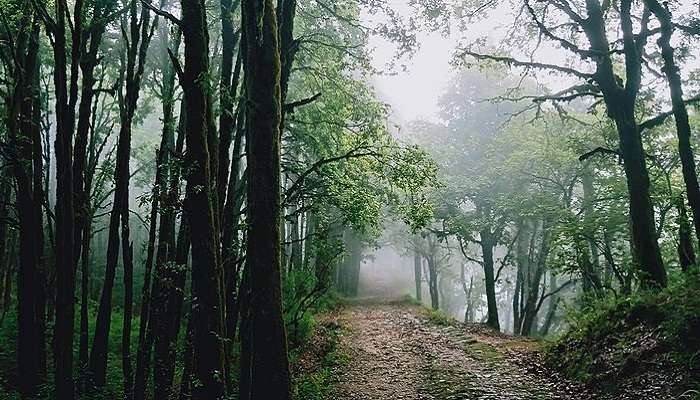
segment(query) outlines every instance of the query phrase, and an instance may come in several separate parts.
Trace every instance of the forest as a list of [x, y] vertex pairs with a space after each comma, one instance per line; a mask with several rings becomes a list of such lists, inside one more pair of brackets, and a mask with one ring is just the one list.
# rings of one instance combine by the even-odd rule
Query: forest
[[700, 190], [697, 151], [700, 141], [700, 1], [689, 0], [0, 0], [0, 399], [250, 400], [537, 399], [700, 399]]

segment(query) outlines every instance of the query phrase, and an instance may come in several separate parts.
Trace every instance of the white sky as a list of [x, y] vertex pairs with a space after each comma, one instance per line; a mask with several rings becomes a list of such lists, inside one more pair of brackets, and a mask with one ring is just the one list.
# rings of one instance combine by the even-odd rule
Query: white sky
[[[455, 48], [456, 42], [435, 33], [419, 35], [421, 47], [412, 59], [410, 59], [406, 70], [398, 69], [391, 75], [387, 74], [375, 76], [373, 82], [380, 98], [391, 105], [394, 112], [393, 118], [397, 121], [404, 121], [418, 119], [436, 120], [439, 111], [437, 102], [440, 95], [445, 92], [450, 76], [453, 72], [450, 62], [451, 55]], [[390, 59], [394, 49], [380, 38], [373, 38], [370, 45], [376, 48], [373, 59], [373, 66], [380, 70], [384, 68]]]
[[[391, 72], [375, 76], [372, 81], [381, 100], [391, 105], [393, 112], [393, 120], [400, 123], [420, 119], [434, 121], [438, 119], [438, 99], [446, 91], [448, 83], [455, 70], [450, 63], [454, 52], [463, 37], [463, 33], [452, 33], [448, 38], [437, 32], [418, 31], [417, 40], [420, 46], [414, 56], [404, 61], [406, 68], [396, 67]], [[369, 47], [373, 50], [373, 67], [384, 72], [396, 51], [395, 45], [381, 37], [374, 36], [370, 38]], [[498, 30], [498, 26], [512, 21], [512, 17], [507, 10], [494, 10], [493, 17], [470, 28], [470, 39]], [[389, 4], [403, 16], [411, 12], [406, 0], [388, 0]], [[372, 19], [365, 14], [365, 18]]]

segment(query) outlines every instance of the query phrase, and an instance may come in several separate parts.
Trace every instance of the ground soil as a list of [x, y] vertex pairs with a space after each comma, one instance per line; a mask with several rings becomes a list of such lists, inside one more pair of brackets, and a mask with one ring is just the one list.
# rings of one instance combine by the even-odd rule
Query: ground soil
[[464, 325], [446, 317], [428, 311], [422, 307], [403, 302], [375, 301], [360, 302], [345, 307], [340, 311], [329, 316], [324, 322], [340, 329], [336, 349], [346, 361], [334, 367], [330, 400], [371, 400], [432, 399], [439, 400], [478, 399], [482, 400], [586, 399], [593, 398], [579, 386], [542, 367], [537, 351], [539, 344], [535, 341], [500, 334], [483, 327]]

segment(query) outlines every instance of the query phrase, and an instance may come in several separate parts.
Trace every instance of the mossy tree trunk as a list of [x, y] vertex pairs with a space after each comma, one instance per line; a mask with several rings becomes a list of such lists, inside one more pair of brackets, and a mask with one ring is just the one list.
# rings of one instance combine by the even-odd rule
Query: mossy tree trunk
[[246, 270], [249, 295], [246, 308], [242, 315], [246, 332], [242, 334], [242, 353], [247, 355], [241, 363], [241, 400], [274, 399], [284, 400], [290, 398], [290, 382], [285, 329], [282, 313], [281, 298], [280, 175], [280, 128], [281, 122], [280, 57], [276, 14], [272, 0], [243, 0], [243, 30], [246, 44], [245, 71], [246, 91], [248, 98], [246, 139], [248, 154], [247, 216], [248, 226], [246, 260]]

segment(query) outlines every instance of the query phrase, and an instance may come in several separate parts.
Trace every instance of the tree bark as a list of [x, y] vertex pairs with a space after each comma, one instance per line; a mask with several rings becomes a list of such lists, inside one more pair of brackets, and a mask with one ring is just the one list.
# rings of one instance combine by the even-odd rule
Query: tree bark
[[434, 254], [432, 252], [435, 250], [431, 249], [431, 253], [426, 257], [428, 268], [428, 278], [429, 290], [431, 301], [431, 306], [433, 310], [439, 310], [439, 304], [438, 279], [438, 273], [437, 266]]
[[500, 329], [495, 288], [495, 277], [493, 253], [496, 243], [493, 233], [488, 230], [482, 230], [480, 233], [480, 243], [482, 252], [487, 302], [487, 325], [492, 328], [498, 331]]
[[176, 363], [177, 345], [183, 310], [187, 264], [192, 238], [187, 220], [183, 219], [180, 225], [174, 257], [161, 267], [158, 280], [157, 295], [154, 299], [153, 337], [155, 338], [154, 345], [154, 399], [165, 399], [170, 398], [173, 388], [173, 382]]
[[679, 264], [684, 272], [696, 263], [696, 256], [691, 237], [691, 230], [684, 201], [681, 195], [677, 200], [679, 239], [677, 250], [679, 258]]
[[285, 328], [282, 313], [281, 289], [280, 236], [280, 127], [281, 123], [280, 58], [276, 17], [272, 0], [243, 0], [243, 27], [247, 52], [245, 63], [246, 91], [251, 106], [247, 107], [246, 129], [248, 154], [247, 218], [248, 226], [246, 259], [250, 293], [249, 302], [245, 316], [248, 320], [245, 325], [248, 332], [242, 336], [242, 353], [247, 352], [250, 357], [249, 363], [241, 363], [241, 379], [250, 379], [241, 385], [240, 400], [263, 399], [274, 399], [285, 400], [290, 398], [290, 381]]
[[[38, 20], [30, 13], [21, 20], [14, 55], [14, 84], [8, 110], [7, 122], [8, 134], [13, 150], [11, 162], [16, 184], [17, 213], [19, 225], [19, 267], [17, 276], [18, 338], [17, 358], [18, 364], [18, 389], [23, 398], [33, 398], [38, 395], [45, 372], [46, 357], [45, 352], [45, 279], [43, 267], [43, 232], [42, 149], [40, 128], [39, 89], [38, 41], [39, 29]], [[9, 186], [7, 190], [9, 201]]]
[[[73, 365], [74, 311], [75, 302], [74, 295], [75, 286], [74, 257], [74, 199], [72, 166], [73, 154], [74, 102], [73, 92], [77, 92], [77, 87], [71, 80], [70, 91], [67, 70], [67, 58], [66, 17], [69, 8], [66, 0], [56, 0], [55, 5], [55, 20], [53, 24], [47, 23], [47, 27], [53, 34], [54, 73], [53, 78], [55, 89], [56, 127], [55, 153], [56, 175], [55, 236], [56, 290], [54, 336], [53, 340], [54, 354], [54, 364], [55, 398], [70, 400], [74, 399]], [[72, 70], [77, 69], [76, 60], [73, 60]], [[77, 73], [70, 78], [77, 80]]]
[[661, 34], [657, 42], [660, 48], [664, 65], [662, 69], [668, 82], [670, 93], [678, 140], [678, 146], [688, 201], [691, 209], [696, 236], [700, 240], [700, 187], [698, 183], [694, 154], [691, 142], [691, 129], [687, 110], [683, 98], [682, 82], [679, 69], [675, 62], [674, 49], [671, 44], [674, 28], [671, 14], [666, 5], [661, 5], [657, 0], [645, 0], [644, 3], [660, 22]]
[[414, 250], [414, 273], [415, 291], [416, 301], [421, 304], [422, 301], [422, 257], [418, 252]]
[[215, 141], [211, 108], [211, 95], [207, 78], [209, 74], [209, 38], [204, 0], [181, 0], [183, 39], [185, 47], [185, 66], [181, 83], [183, 88], [186, 111], [186, 140], [185, 167], [187, 181], [184, 205], [185, 216], [193, 237], [192, 244], [192, 319], [194, 356], [193, 361], [193, 378], [198, 384], [192, 386], [192, 399], [219, 399], [226, 396], [223, 340], [225, 336], [223, 320], [224, 302], [221, 291], [222, 270], [220, 262], [217, 211], [218, 207], [216, 187], [214, 186], [216, 150], [212, 145]]

